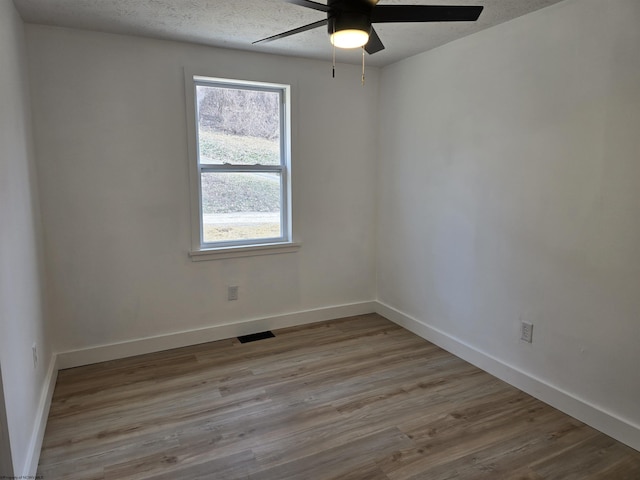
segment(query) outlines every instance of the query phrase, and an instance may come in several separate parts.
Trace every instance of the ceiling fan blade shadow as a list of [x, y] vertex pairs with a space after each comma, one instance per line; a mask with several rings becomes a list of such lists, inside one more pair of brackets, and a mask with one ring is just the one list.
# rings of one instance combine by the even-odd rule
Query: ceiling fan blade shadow
[[263, 43], [283, 38], [300, 33], [313, 29], [317, 28], [324, 25], [327, 25], [329, 19], [323, 19], [323, 20], [316, 22], [288, 31], [259, 40], [252, 42], [252, 44]]
[[426, 5], [378, 5], [373, 10], [371, 18], [372, 23], [395, 23], [418, 22], [445, 22], [468, 21], [476, 21], [484, 8], [483, 6], [450, 6], [440, 5], [436, 6]]
[[366, 52], [369, 54], [373, 54], [384, 49], [385, 48], [378, 35], [374, 28], [372, 28], [371, 31], [368, 42], [364, 47]]
[[330, 11], [328, 5], [321, 4], [319, 3], [307, 0], [282, 0], [288, 3], [294, 4], [305, 7], [324, 12]]

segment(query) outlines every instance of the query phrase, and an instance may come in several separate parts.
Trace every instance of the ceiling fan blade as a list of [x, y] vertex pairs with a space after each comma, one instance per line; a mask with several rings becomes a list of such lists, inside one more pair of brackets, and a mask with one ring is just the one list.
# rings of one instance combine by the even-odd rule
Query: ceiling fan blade
[[328, 5], [322, 4], [308, 0], [282, 0], [288, 3], [294, 4], [305, 7], [324, 12], [330, 11]]
[[378, 35], [376, 31], [372, 27], [368, 42], [364, 47], [368, 54], [373, 54], [384, 49], [385, 48]]
[[450, 6], [440, 5], [436, 6], [420, 5], [379, 5], [373, 8], [371, 19], [372, 23], [394, 23], [417, 22], [444, 22], [467, 21], [473, 21], [477, 20], [484, 6]]
[[252, 42], [252, 44], [267, 42], [283, 38], [300, 33], [328, 24], [328, 19], [324, 19], [319, 21], [291, 30], [275, 35], [256, 41]]

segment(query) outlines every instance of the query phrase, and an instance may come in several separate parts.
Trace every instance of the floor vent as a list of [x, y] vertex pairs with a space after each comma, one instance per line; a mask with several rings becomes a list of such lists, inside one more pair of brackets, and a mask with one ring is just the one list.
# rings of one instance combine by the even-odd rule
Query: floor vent
[[258, 333], [247, 335], [237, 337], [241, 343], [246, 343], [276, 337], [271, 331], [265, 331]]

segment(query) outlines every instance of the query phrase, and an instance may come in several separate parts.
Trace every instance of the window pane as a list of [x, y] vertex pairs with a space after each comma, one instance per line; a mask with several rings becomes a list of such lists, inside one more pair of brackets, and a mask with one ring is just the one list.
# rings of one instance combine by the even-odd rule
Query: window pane
[[200, 164], [221, 164], [226, 163], [242, 165], [277, 165], [281, 164], [280, 145], [280, 97], [277, 91], [260, 91], [201, 85], [196, 85], [198, 112], [197, 111]]
[[203, 242], [208, 243], [255, 239], [278, 238], [282, 236], [282, 230], [280, 213], [281, 203], [281, 178], [279, 173], [255, 172], [222, 172], [210, 173], [201, 173], [203, 232]]

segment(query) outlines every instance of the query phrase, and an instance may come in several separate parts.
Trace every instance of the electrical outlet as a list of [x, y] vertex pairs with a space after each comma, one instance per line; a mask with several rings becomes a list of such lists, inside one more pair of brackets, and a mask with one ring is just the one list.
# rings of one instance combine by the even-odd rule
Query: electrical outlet
[[33, 343], [32, 347], [33, 367], [36, 368], [37, 368], [38, 362], [38, 357], [37, 344], [35, 343]]
[[528, 343], [532, 343], [533, 333], [533, 324], [526, 322], [522, 321], [524, 322], [521, 322], [521, 340]]
[[228, 301], [234, 301], [238, 300], [238, 291], [239, 287], [237, 286], [228, 286], [228, 295], [227, 297]]

